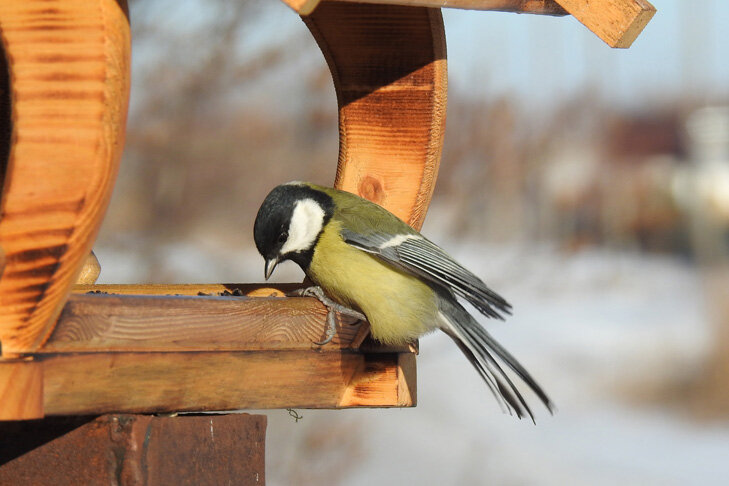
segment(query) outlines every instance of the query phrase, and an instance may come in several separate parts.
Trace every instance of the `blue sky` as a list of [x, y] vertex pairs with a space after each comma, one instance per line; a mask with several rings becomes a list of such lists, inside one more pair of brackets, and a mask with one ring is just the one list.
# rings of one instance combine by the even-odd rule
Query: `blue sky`
[[725, 0], [654, 0], [658, 12], [630, 49], [611, 49], [572, 17], [559, 18], [491, 12], [478, 12], [449, 9], [444, 11], [449, 58], [450, 85], [460, 92], [467, 90], [479, 96], [513, 93], [529, 103], [545, 105], [587, 87], [597, 90], [606, 101], [638, 106], [642, 104], [671, 99], [681, 94], [692, 93], [708, 99], [729, 94], [729, 59], [724, 48], [729, 47], [729, 3]]

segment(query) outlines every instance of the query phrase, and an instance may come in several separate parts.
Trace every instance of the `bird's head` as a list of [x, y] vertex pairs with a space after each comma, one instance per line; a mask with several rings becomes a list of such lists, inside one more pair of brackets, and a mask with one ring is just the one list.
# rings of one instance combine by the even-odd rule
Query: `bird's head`
[[266, 280], [270, 277], [277, 264], [285, 260], [293, 260], [305, 269], [309, 266], [318, 238], [333, 212], [333, 201], [329, 195], [304, 183], [293, 182], [275, 187], [264, 200], [258, 212], [254, 226], [254, 238], [257, 249], [266, 261], [264, 273]]

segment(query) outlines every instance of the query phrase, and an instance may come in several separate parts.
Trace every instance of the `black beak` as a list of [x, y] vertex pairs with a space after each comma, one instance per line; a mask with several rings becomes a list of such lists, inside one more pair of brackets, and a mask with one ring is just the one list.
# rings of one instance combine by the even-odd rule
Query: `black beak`
[[273, 272], [279, 261], [278, 257], [274, 257], [274, 258], [266, 260], [265, 264], [264, 273], [265, 279], [268, 280]]

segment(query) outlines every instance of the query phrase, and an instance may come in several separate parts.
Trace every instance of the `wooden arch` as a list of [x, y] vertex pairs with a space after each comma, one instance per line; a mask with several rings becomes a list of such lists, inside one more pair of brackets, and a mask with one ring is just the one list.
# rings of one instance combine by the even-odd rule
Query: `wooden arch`
[[416, 228], [421, 228], [433, 191], [441, 155], [446, 114], [447, 79], [445, 35], [440, 10], [417, 7], [347, 3], [324, 3], [304, 20], [318, 43], [327, 61], [334, 81], [339, 107], [340, 150], [335, 183], [335, 187], [355, 193], [383, 206]]

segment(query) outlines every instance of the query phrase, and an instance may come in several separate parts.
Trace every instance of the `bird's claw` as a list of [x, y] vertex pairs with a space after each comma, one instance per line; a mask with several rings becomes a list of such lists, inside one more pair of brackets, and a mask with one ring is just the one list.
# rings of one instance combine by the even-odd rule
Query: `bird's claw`
[[315, 340], [314, 344], [321, 346], [328, 344], [333, 338], [336, 333], [336, 327], [335, 312], [331, 309], [329, 309], [327, 315], [327, 324], [326, 337], [323, 341], [317, 342]]
[[312, 286], [304, 288], [298, 289], [288, 293], [287, 296], [314, 297], [318, 299], [328, 309], [326, 337], [323, 341], [313, 343], [321, 346], [330, 343], [336, 333], [336, 324], [335, 313], [355, 318], [360, 321], [366, 320], [366, 316], [360, 312], [340, 304], [327, 297], [322, 288], [318, 286]]

